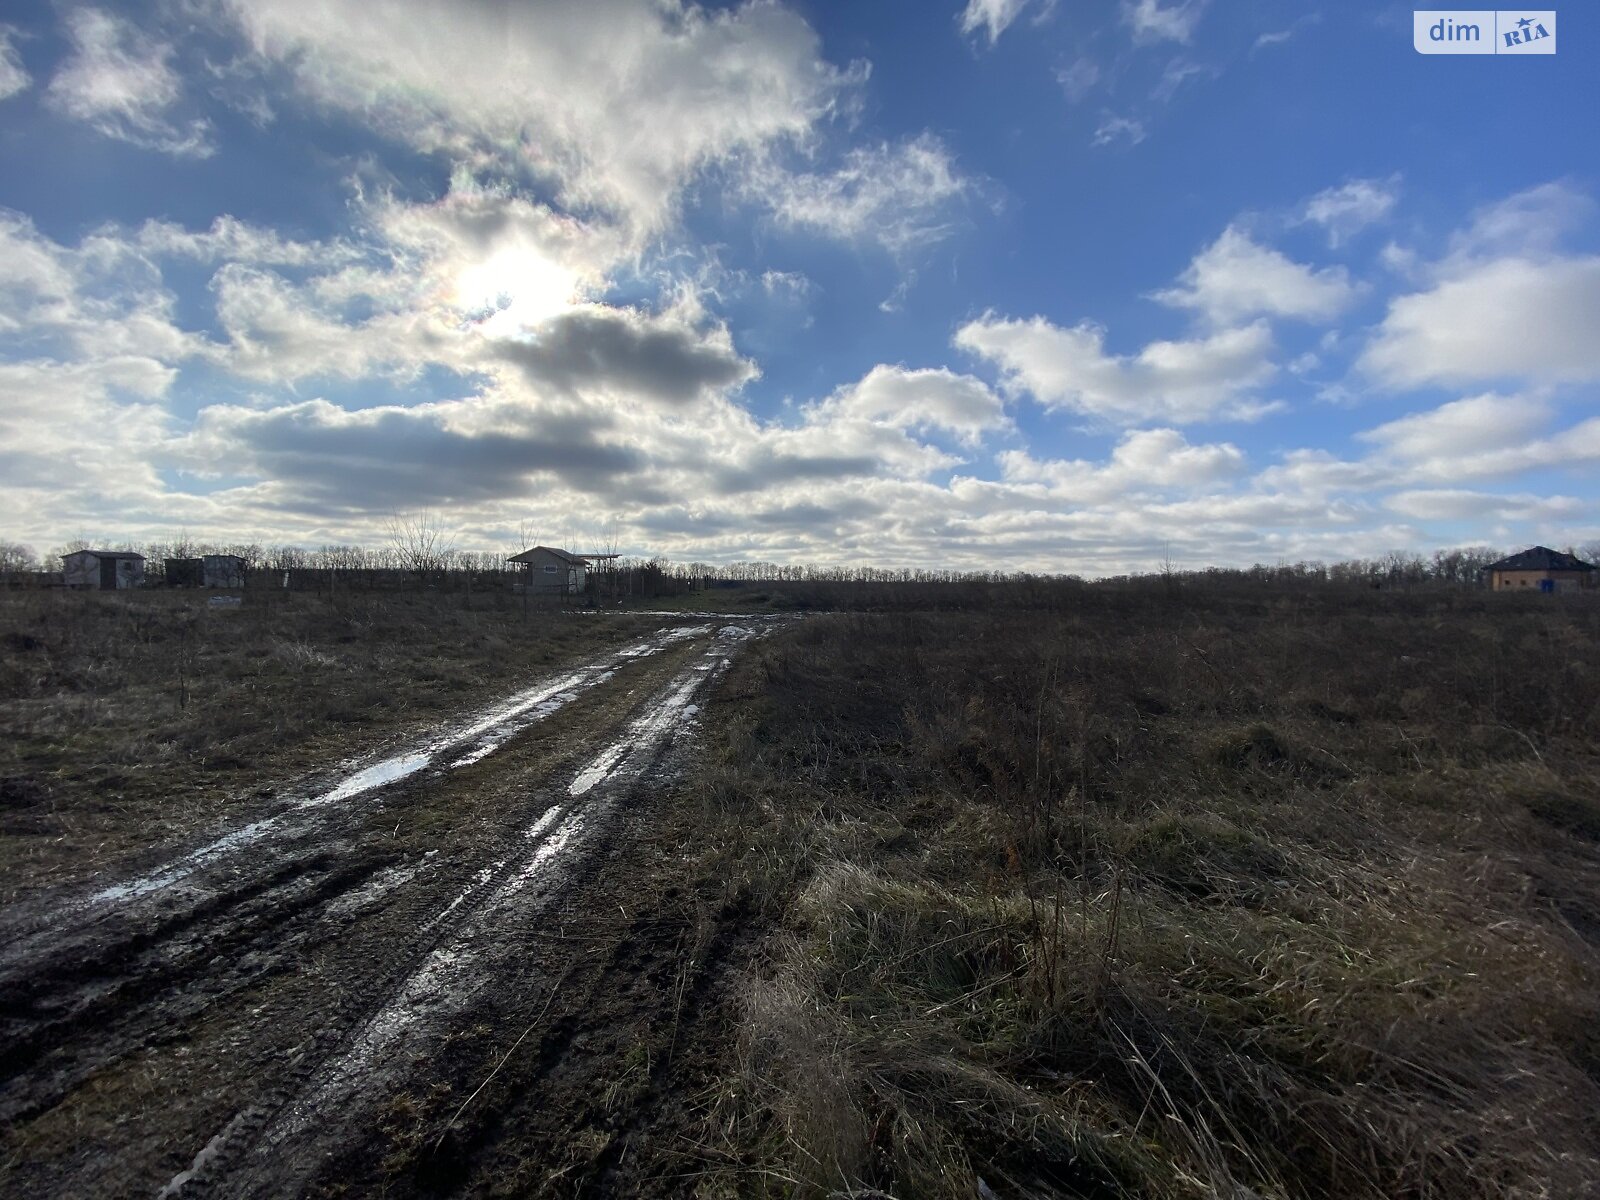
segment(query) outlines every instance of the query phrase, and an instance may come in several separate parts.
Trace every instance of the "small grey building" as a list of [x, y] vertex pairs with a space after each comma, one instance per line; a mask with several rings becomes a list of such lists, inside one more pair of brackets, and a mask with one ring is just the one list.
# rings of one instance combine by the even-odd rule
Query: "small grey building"
[[143, 584], [145, 556], [134, 552], [102, 550], [82, 550], [62, 556], [65, 584], [69, 587], [108, 590], [132, 588]]
[[559, 595], [582, 593], [585, 588], [588, 563], [585, 558], [561, 549], [537, 546], [507, 559], [509, 563], [521, 565], [524, 570], [524, 588], [537, 593]]

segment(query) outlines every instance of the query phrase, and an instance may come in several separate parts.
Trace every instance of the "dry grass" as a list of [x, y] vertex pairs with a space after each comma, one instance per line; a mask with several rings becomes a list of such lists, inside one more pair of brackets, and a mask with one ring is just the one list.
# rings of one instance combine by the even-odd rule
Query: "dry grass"
[[748, 830], [785, 928], [768, 967], [747, 983], [741, 1070], [718, 1091], [722, 1159], [742, 1166], [705, 1176], [702, 1190], [816, 1195], [874, 1188], [895, 1196], [1041, 1195], [1191, 1197], [1581, 1197], [1600, 1189], [1600, 846], [1600, 669], [1600, 606], [1484, 596], [1414, 597], [1328, 591], [1283, 598], [1155, 587], [1090, 589], [1069, 613], [819, 617], [757, 648], [723, 689], [737, 715], [705, 773], [707, 803]]
[[238, 608], [210, 608], [204, 594], [189, 592], [83, 593], [58, 591], [0, 591], [0, 862], [0, 896], [102, 865], [108, 858], [184, 832], [231, 803], [259, 801], [265, 783], [369, 749], [385, 736], [520, 684], [542, 667], [635, 636], [659, 620], [536, 611], [526, 617], [511, 597], [475, 595], [469, 609], [460, 595], [406, 594], [249, 594]]

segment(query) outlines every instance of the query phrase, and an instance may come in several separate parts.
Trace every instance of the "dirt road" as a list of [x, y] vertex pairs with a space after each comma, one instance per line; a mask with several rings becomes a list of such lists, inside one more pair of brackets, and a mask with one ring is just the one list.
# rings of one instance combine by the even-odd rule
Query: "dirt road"
[[7, 1127], [0, 1190], [26, 1196], [390, 1194], [484, 1194], [545, 1188], [589, 1195], [673, 1187], [629, 1174], [629, 1146], [670, 1136], [675, 1104], [664, 1101], [701, 1050], [692, 1029], [737, 935], [736, 900], [674, 875], [674, 851], [694, 835], [673, 797], [702, 704], [732, 655], [770, 622], [745, 618], [681, 624], [540, 681], [428, 735], [277, 791], [255, 816], [190, 847], [173, 847], [124, 874], [37, 896], [0, 915], [0, 1125]]

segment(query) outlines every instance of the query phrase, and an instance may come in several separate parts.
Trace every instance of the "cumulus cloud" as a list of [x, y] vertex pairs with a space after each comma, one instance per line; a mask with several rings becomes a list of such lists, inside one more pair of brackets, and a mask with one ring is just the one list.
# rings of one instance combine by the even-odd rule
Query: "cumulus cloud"
[[1336, 247], [1364, 229], [1383, 220], [1390, 214], [1398, 200], [1398, 177], [1386, 180], [1356, 179], [1318, 193], [1307, 201], [1302, 220], [1324, 226], [1331, 246]]
[[551, 319], [523, 338], [496, 340], [488, 344], [487, 353], [516, 367], [538, 390], [552, 389], [579, 395], [600, 391], [627, 398], [681, 406], [745, 383], [758, 373], [753, 364], [739, 355], [723, 326], [701, 331], [671, 316], [653, 317], [633, 311], [601, 306], [584, 306]]
[[[868, 516], [860, 488], [914, 481], [961, 460], [914, 435], [919, 431], [941, 430], [966, 443], [1008, 426], [1001, 402], [980, 381], [946, 372], [882, 366], [801, 412], [797, 425], [759, 423], [723, 393], [701, 376], [684, 382], [678, 400], [702, 388], [691, 412], [681, 403], [643, 404], [615, 390], [581, 394], [518, 370], [490, 378], [482, 389], [456, 400], [347, 409], [324, 399], [265, 406], [215, 405], [203, 410], [181, 453], [190, 462], [226, 462], [231, 472], [257, 477], [287, 504], [329, 514], [374, 512], [398, 505], [480, 505], [513, 502], [534, 493], [591, 510], [597, 504], [631, 514], [652, 508], [657, 528], [671, 523], [667, 511], [703, 530], [725, 523], [755, 537], [763, 523], [797, 534], [849, 513]], [[664, 385], [654, 376], [640, 387], [660, 396]], [[586, 374], [615, 377], [619, 372], [601, 363]]]
[[1285, 452], [1280, 462], [1261, 471], [1256, 480], [1262, 487], [1306, 496], [1315, 499], [1345, 492], [1360, 492], [1382, 487], [1392, 482], [1389, 468], [1371, 462], [1342, 460], [1325, 450], [1301, 448]]
[[1105, 329], [1088, 323], [1069, 328], [1058, 327], [1043, 319], [1014, 320], [987, 315], [960, 328], [954, 344], [997, 365], [1008, 388], [1029, 393], [1046, 406], [1077, 412], [1102, 421], [1128, 424], [1158, 421], [1181, 424], [1212, 420], [1251, 420], [1273, 408], [1253, 393], [1274, 376], [1272, 335], [1264, 321], [1190, 341], [1154, 341], [1132, 356], [1109, 355], [1104, 349]]
[[25, 90], [31, 84], [31, 77], [23, 65], [20, 54], [14, 44], [15, 30], [0, 25], [0, 100], [4, 100]]
[[911, 370], [903, 367], [879, 365], [857, 383], [842, 389], [812, 411], [814, 420], [866, 420], [902, 430], [944, 430], [971, 447], [977, 445], [986, 434], [1010, 428], [1003, 401], [980, 380], [943, 369]]
[[232, 472], [259, 476], [295, 498], [295, 503], [337, 510], [370, 510], [467, 503], [519, 495], [539, 476], [582, 489], [598, 476], [625, 473], [639, 466], [639, 453], [602, 439], [605, 422], [590, 414], [507, 407], [486, 399], [410, 406], [379, 406], [351, 412], [321, 399], [260, 409], [218, 404], [203, 410], [188, 451], [201, 461], [226, 462]]
[[1393, 511], [1413, 519], [1441, 521], [1484, 520], [1511, 521], [1522, 523], [1567, 520], [1587, 514], [1593, 509], [1592, 504], [1567, 496], [1540, 496], [1527, 493], [1501, 494], [1463, 489], [1417, 489], [1398, 492], [1386, 498], [1385, 505]]
[[45, 494], [57, 512], [98, 515], [119, 512], [127, 505], [162, 491], [152, 459], [170, 436], [169, 416], [161, 402], [176, 372], [152, 358], [118, 355], [72, 363], [46, 359], [0, 362], [0, 504], [15, 521], [25, 519], [33, 495]]
[[1357, 435], [1389, 456], [1411, 461], [1442, 460], [1498, 451], [1521, 443], [1548, 425], [1553, 413], [1550, 406], [1542, 397], [1489, 394], [1449, 402], [1433, 409], [1399, 418]]
[[171, 64], [173, 47], [144, 33], [128, 21], [104, 10], [82, 7], [66, 17], [67, 33], [74, 49], [53, 76], [46, 93], [46, 101], [55, 111], [89, 124], [105, 136], [181, 157], [205, 157], [214, 152], [209, 123], [199, 118], [180, 120], [170, 114], [183, 98], [182, 80]]
[[1168, 305], [1193, 309], [1213, 325], [1224, 326], [1255, 316], [1287, 317], [1311, 321], [1330, 320], [1350, 305], [1357, 294], [1343, 267], [1316, 269], [1292, 261], [1278, 251], [1259, 245], [1237, 226], [1229, 226], [1214, 244], [1202, 251], [1179, 278], [1177, 287], [1156, 293], [1155, 298]]
[[1592, 221], [1597, 210], [1592, 197], [1559, 181], [1529, 189], [1482, 208], [1451, 239], [1445, 256], [1430, 264], [1398, 247], [1387, 257], [1422, 288], [1391, 300], [1385, 317], [1358, 362], [1369, 376], [1393, 388], [1506, 381], [1535, 385], [1588, 382], [1600, 378], [1600, 344], [1591, 334], [1600, 318], [1600, 256], [1562, 253], [1559, 248], [1568, 235]]
[[806, 138], [816, 123], [840, 109], [845, 93], [864, 76], [856, 69], [841, 70], [820, 59], [818, 37], [794, 11], [768, 2], [715, 11], [647, 0], [596, 0], [580, 5], [505, 5], [485, 0], [460, 0], [444, 24], [427, 0], [328, 0], [309, 11], [299, 0], [216, 0], [221, 13], [241, 30], [258, 60], [292, 74], [297, 98], [318, 107], [354, 114], [398, 142], [465, 161], [487, 158], [519, 162], [552, 185], [568, 212], [603, 211], [638, 231], [652, 231], [666, 222], [684, 185], [706, 166]]
[[[1256, 476], [1259, 486], [1318, 499], [1344, 493], [1411, 495], [1411, 515], [1422, 516], [1423, 497], [1462, 492], [1461, 485], [1467, 481], [1510, 480], [1529, 472], [1590, 471], [1600, 462], [1600, 418], [1589, 418], [1553, 433], [1548, 430], [1559, 411], [1544, 396], [1485, 394], [1453, 401], [1396, 419], [1355, 435], [1372, 449], [1365, 458], [1345, 461], [1323, 450], [1295, 449]], [[1444, 519], [1435, 507], [1431, 519]]]
[[302, 379], [358, 379], [378, 373], [407, 374], [428, 362], [448, 358], [459, 342], [433, 313], [422, 311], [380, 311], [365, 320], [351, 322], [314, 302], [312, 291], [273, 271], [231, 262], [217, 271], [211, 283], [217, 317], [230, 342], [225, 365], [238, 376], [267, 383], [291, 384]]
[[972, 190], [972, 185], [959, 172], [945, 145], [933, 135], [923, 134], [900, 144], [882, 143], [851, 149], [837, 169], [826, 173], [792, 173], [771, 164], [749, 175], [745, 185], [747, 194], [770, 207], [778, 223], [849, 240], [875, 240], [895, 254], [942, 239], [952, 231], [951, 205]]
[[1164, 6], [1160, 0], [1122, 0], [1122, 15], [1124, 22], [1129, 25], [1137, 42], [1148, 42], [1165, 40], [1188, 43], [1206, 5], [1206, 0], [1184, 0]]
[[1006, 482], [1042, 485], [1051, 497], [1083, 503], [1103, 503], [1135, 493], [1176, 489], [1196, 489], [1228, 482], [1242, 475], [1246, 465], [1246, 454], [1232, 443], [1192, 444], [1178, 430], [1165, 428], [1126, 432], [1113, 449], [1110, 460], [1104, 464], [1081, 460], [1037, 460], [1025, 450], [1006, 451], [996, 457]]
[[64, 361], [105, 359], [123, 354], [170, 364], [204, 351], [203, 339], [180, 329], [174, 322], [175, 297], [163, 284], [158, 267], [112, 231], [96, 231], [75, 247], [63, 246], [46, 237], [24, 215], [0, 209], [0, 342], [15, 356], [43, 355]]
[[1361, 356], [1360, 366], [1377, 380], [1397, 388], [1510, 379], [1538, 383], [1584, 382], [1600, 379], [1600, 341], [1593, 333], [1600, 325], [1600, 255], [1543, 261], [1507, 258], [1461, 268], [1432, 288], [1393, 299], [1376, 335]]

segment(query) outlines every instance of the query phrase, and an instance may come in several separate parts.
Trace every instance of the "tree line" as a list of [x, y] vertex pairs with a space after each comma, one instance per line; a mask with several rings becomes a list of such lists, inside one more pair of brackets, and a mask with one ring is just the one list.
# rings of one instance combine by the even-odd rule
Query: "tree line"
[[[314, 547], [253, 542], [216, 542], [182, 539], [94, 544], [78, 538], [42, 557], [25, 544], [0, 540], [0, 577], [13, 582], [60, 572], [60, 556], [85, 548], [138, 552], [145, 558], [148, 582], [162, 583], [165, 560], [220, 554], [240, 557], [249, 572], [303, 577], [306, 586], [329, 580], [435, 583], [468, 579], [486, 586], [515, 580], [521, 573], [504, 552], [459, 549], [425, 529], [396, 529], [386, 545], [330, 544]], [[1078, 579], [1074, 574], [1018, 571], [937, 569], [828, 564], [789, 564], [760, 560], [717, 563], [622, 555], [590, 567], [595, 577], [640, 584], [626, 589], [636, 594], [651, 594], [650, 583], [703, 586], [815, 582], [877, 584], [1001, 583], [1048, 579]], [[1191, 580], [1222, 579], [1391, 586], [1472, 585], [1479, 582], [1484, 568], [1508, 554], [1500, 548], [1481, 545], [1436, 550], [1430, 555], [1395, 551], [1379, 557], [1186, 570], [1159, 563], [1152, 571], [1117, 577], [1127, 579], [1153, 574]], [[1599, 540], [1565, 548], [1590, 563], [1600, 559]]]

